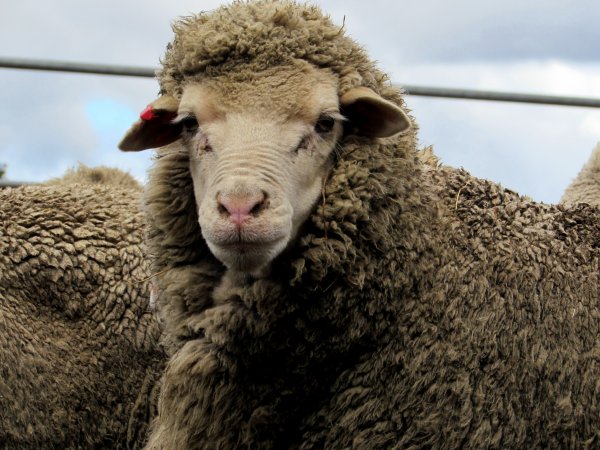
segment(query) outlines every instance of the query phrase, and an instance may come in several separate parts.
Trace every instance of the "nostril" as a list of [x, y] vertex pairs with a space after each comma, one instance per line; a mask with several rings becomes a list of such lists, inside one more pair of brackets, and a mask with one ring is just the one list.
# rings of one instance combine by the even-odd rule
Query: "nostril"
[[255, 216], [259, 214], [264, 208], [266, 205], [267, 196], [265, 192], [261, 190], [261, 192], [257, 197], [255, 200], [255, 205], [251, 208], [249, 212], [250, 214]]
[[226, 207], [219, 201], [216, 203], [218, 203], [217, 208], [218, 208], [218, 212], [222, 215], [226, 214], [229, 215], [229, 213]]
[[257, 215], [260, 211], [262, 208], [263, 202], [260, 202], [253, 206], [252, 209], [248, 212], [252, 215]]
[[228, 216], [229, 214], [226, 204], [227, 201], [225, 197], [222, 196], [220, 192], [218, 192], [216, 197], [217, 205], [217, 209], [219, 213], [219, 214]]

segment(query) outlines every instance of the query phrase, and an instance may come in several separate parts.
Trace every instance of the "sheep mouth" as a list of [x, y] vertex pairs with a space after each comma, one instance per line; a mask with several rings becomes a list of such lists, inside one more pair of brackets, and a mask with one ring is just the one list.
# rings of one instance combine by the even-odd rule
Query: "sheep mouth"
[[251, 272], [261, 268], [268, 264], [279, 254], [285, 249], [287, 243], [287, 239], [283, 238], [273, 239], [254, 241], [242, 240], [219, 242], [211, 242], [207, 241], [209, 247], [214, 256], [222, 262], [227, 268], [242, 272]]
[[230, 231], [211, 233], [209, 229], [203, 229], [203, 236], [212, 254], [228, 268], [243, 272], [255, 270], [269, 263], [284, 250], [289, 242], [290, 237], [286, 230], [275, 230], [271, 228], [268, 232], [252, 232], [245, 230]]
[[219, 246], [225, 250], [238, 253], [252, 253], [259, 252], [266, 249], [278, 244], [277, 243], [281, 240], [279, 239], [267, 241], [245, 241], [240, 239], [240, 240], [233, 242], [220, 243]]

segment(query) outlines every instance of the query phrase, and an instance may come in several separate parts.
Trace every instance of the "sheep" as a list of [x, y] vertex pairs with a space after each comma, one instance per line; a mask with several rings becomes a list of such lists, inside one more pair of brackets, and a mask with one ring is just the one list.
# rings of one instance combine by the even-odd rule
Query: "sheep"
[[83, 164], [79, 164], [78, 167], [69, 169], [60, 177], [45, 182], [44, 185], [53, 185], [58, 184], [62, 185], [69, 184], [98, 184], [118, 186], [138, 191], [142, 191], [142, 185], [131, 175], [119, 169], [105, 166], [89, 167]]
[[417, 127], [402, 97], [359, 46], [315, 6], [285, 1], [261, 0], [235, 3], [177, 21], [158, 76], [162, 95], [145, 109], [120, 142], [122, 151], [158, 148], [143, 198], [149, 228], [147, 239], [154, 277], [161, 293], [156, 305], [164, 324], [170, 358], [162, 378], [158, 414], [152, 425], [146, 449], [209, 449], [560, 448], [597, 447], [600, 441], [599, 251], [600, 227], [594, 211], [538, 204], [496, 184], [450, 167], [424, 164], [417, 152]]
[[[149, 420], [154, 413], [158, 392], [158, 383], [166, 359], [159, 342], [160, 328], [153, 312], [148, 309], [149, 297], [148, 266], [142, 248], [144, 221], [138, 205], [141, 189], [121, 186], [128, 175], [112, 170], [81, 168], [67, 174], [62, 185], [58, 179], [48, 184], [0, 190], [0, 449], [46, 449], [141, 448], [145, 440]], [[103, 175], [104, 183], [97, 184], [98, 177], [90, 174]]]
[[588, 161], [581, 170], [577, 176], [566, 189], [559, 203], [567, 206], [571, 206], [580, 203], [585, 203], [596, 206], [600, 206], [600, 143], [598, 143]]

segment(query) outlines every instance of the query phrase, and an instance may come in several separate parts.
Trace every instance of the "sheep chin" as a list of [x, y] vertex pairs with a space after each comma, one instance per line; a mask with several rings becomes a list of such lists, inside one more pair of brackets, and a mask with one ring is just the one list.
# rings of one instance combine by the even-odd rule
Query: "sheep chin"
[[230, 270], [247, 274], [251, 276], [269, 266], [272, 261], [285, 249], [289, 240], [289, 235], [275, 240], [261, 243], [243, 242], [228, 243], [220, 244], [205, 238], [207, 244], [210, 250], [216, 258], [220, 261]]

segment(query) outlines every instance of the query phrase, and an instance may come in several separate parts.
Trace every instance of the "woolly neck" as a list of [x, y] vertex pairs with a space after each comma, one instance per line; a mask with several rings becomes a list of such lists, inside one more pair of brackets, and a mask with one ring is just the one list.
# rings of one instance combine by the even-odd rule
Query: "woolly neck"
[[[343, 374], [396, 340], [404, 310], [423, 299], [439, 263], [432, 239], [445, 234], [439, 231], [436, 205], [426, 176], [412, 151], [411, 136], [380, 142], [347, 138], [325, 184], [324, 195], [305, 224], [294, 247], [279, 257], [270, 278], [255, 280], [239, 291], [238, 297], [219, 305], [213, 305], [211, 294], [226, 269], [213, 257], [202, 239], [198, 223], [187, 154], [172, 146], [160, 150], [149, 180], [146, 203], [150, 229], [148, 239], [159, 289], [158, 309], [164, 321], [167, 348], [172, 355], [161, 395], [164, 427], [168, 427], [178, 413], [173, 411], [193, 405], [211, 405], [218, 396], [227, 407], [218, 408], [194, 406], [193, 423], [173, 441], [181, 448], [202, 448], [206, 441], [190, 441], [195, 436], [205, 436], [213, 444], [209, 428], [214, 421], [227, 431], [219, 435], [225, 449], [236, 444], [241, 435], [249, 432], [255, 442], [274, 442], [273, 448], [288, 448], [301, 434], [323, 402]], [[188, 396], [180, 397], [182, 386], [195, 386]]]
[[[382, 271], [392, 269], [380, 266], [386, 258], [406, 262], [406, 268], [395, 268], [402, 280], [390, 280], [393, 285], [405, 284], [408, 290], [412, 289], [411, 272], [432, 244], [425, 239], [436, 222], [436, 209], [418, 161], [413, 153], [411, 135], [383, 142], [375, 142], [349, 137], [342, 142], [343, 149], [327, 178], [323, 194], [292, 248], [282, 254], [274, 263], [274, 270], [268, 280], [256, 280], [245, 289], [241, 300], [248, 309], [259, 313], [264, 323], [275, 322], [287, 314], [294, 314], [303, 309], [321, 308], [320, 314], [329, 314], [329, 320], [334, 321], [327, 298], [331, 295], [338, 296], [337, 290], [353, 289], [361, 292], [373, 288], [380, 278]], [[226, 269], [210, 252], [202, 237], [197, 217], [188, 156], [174, 145], [159, 150], [146, 193], [146, 207], [149, 223], [148, 246], [153, 259], [153, 269], [161, 292], [160, 309], [165, 316], [168, 331], [182, 341], [198, 337], [199, 327], [191, 324], [201, 319], [203, 312], [212, 307], [211, 293]], [[337, 305], [344, 310], [353, 305]], [[379, 305], [387, 311], [393, 306]], [[418, 276], [423, 279], [420, 268]]]

